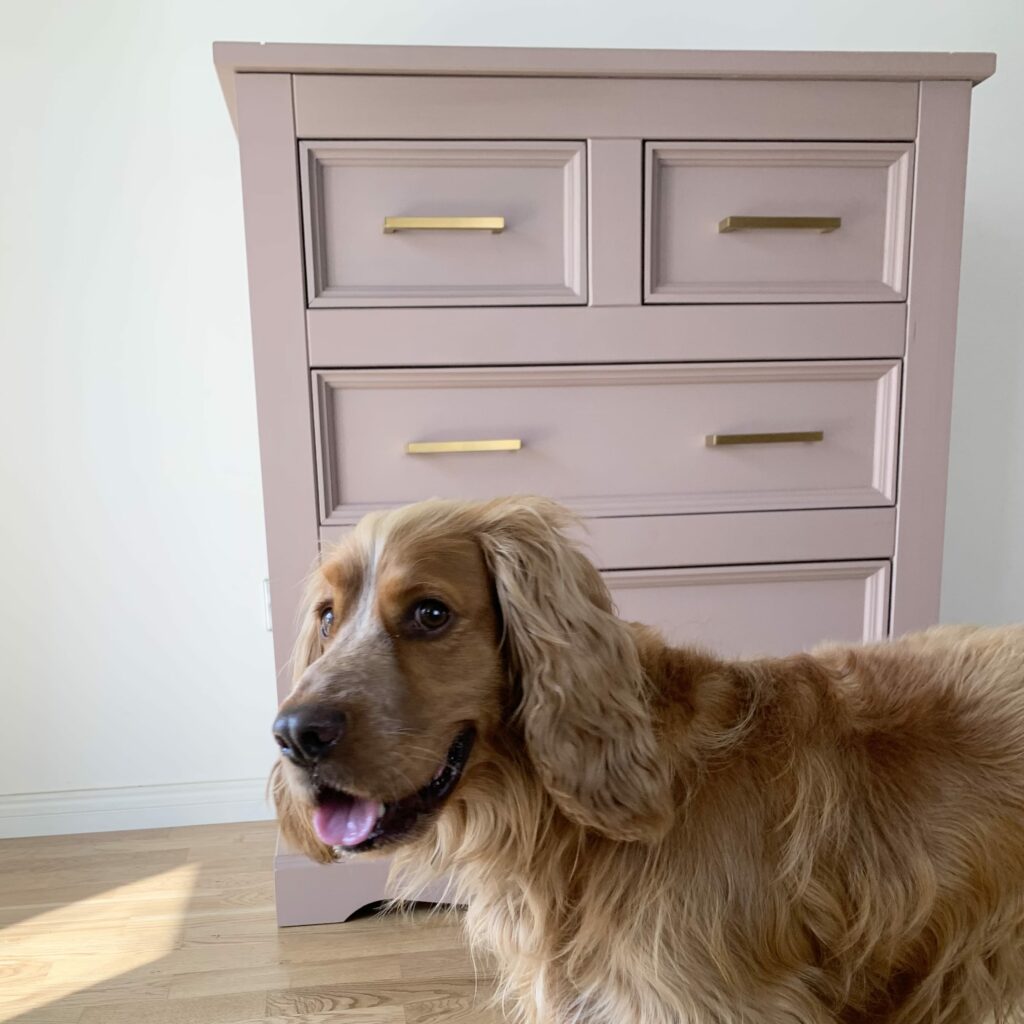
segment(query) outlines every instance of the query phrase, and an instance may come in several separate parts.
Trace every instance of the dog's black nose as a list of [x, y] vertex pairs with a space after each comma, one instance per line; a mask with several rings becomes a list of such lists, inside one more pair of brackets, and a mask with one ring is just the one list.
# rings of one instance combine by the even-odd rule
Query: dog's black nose
[[345, 717], [343, 712], [312, 705], [298, 708], [282, 714], [274, 722], [273, 733], [283, 755], [295, 763], [308, 768], [321, 759], [340, 738], [344, 731]]

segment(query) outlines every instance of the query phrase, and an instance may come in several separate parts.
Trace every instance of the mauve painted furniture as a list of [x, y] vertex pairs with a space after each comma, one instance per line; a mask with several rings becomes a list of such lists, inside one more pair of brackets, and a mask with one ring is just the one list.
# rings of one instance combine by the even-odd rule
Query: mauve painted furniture
[[[477, 497], [521, 490], [550, 494], [580, 511], [587, 526], [580, 538], [604, 572], [621, 613], [729, 654], [788, 652], [827, 639], [880, 639], [937, 621], [970, 93], [995, 68], [992, 55], [555, 50], [217, 43], [213, 53], [240, 146], [276, 660], [281, 694], [287, 690], [299, 594], [321, 544], [338, 540], [366, 510], [437, 495]], [[386, 861], [318, 867], [281, 848], [274, 867], [281, 924], [336, 921], [385, 894]]]

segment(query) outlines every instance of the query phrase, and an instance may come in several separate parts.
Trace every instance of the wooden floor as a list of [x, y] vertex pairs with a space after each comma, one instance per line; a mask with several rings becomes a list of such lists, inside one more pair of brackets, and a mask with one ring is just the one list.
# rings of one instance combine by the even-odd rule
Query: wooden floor
[[474, 966], [462, 940], [458, 919], [419, 911], [406, 916], [372, 917], [340, 925], [277, 929], [274, 917], [271, 868], [275, 831], [271, 822], [0, 841], [0, 1021], [64, 1024], [464, 1024], [498, 1024], [502, 1016], [483, 1008], [492, 989], [488, 967]]

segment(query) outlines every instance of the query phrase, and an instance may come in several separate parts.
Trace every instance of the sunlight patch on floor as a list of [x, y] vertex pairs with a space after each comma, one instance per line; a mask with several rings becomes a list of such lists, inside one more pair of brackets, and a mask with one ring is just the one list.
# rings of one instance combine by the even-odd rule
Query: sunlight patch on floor
[[[0, 1021], [5, 1021], [160, 960], [180, 944], [184, 917], [195, 889], [200, 863], [188, 863], [44, 912], [0, 929]], [[96, 931], [95, 922], [114, 917], [126, 920], [123, 926], [106, 931]], [[137, 902], [135, 911], [126, 916], [126, 908]]]

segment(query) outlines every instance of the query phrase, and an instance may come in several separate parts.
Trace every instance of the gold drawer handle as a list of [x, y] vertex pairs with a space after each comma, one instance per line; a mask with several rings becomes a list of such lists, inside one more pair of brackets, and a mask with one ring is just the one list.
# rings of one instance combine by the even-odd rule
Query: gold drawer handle
[[435, 230], [486, 231], [496, 234], [505, 231], [505, 218], [501, 216], [453, 216], [431, 217], [388, 216], [384, 218], [383, 233], [388, 234], [400, 231]]
[[718, 221], [718, 233], [730, 233], [751, 230], [807, 230], [822, 233], [830, 233], [840, 228], [842, 223], [841, 217], [804, 217], [782, 216], [738, 216], [732, 215]]
[[521, 439], [499, 439], [497, 440], [476, 440], [432, 442], [413, 442], [406, 445], [406, 454], [472, 453], [477, 452], [510, 452], [519, 451], [523, 446]]
[[820, 442], [824, 440], [824, 431], [799, 431], [797, 432], [741, 433], [733, 434], [712, 434], [706, 435], [705, 442], [707, 447], [713, 447], [731, 445], [774, 444], [783, 443], [805, 443]]

